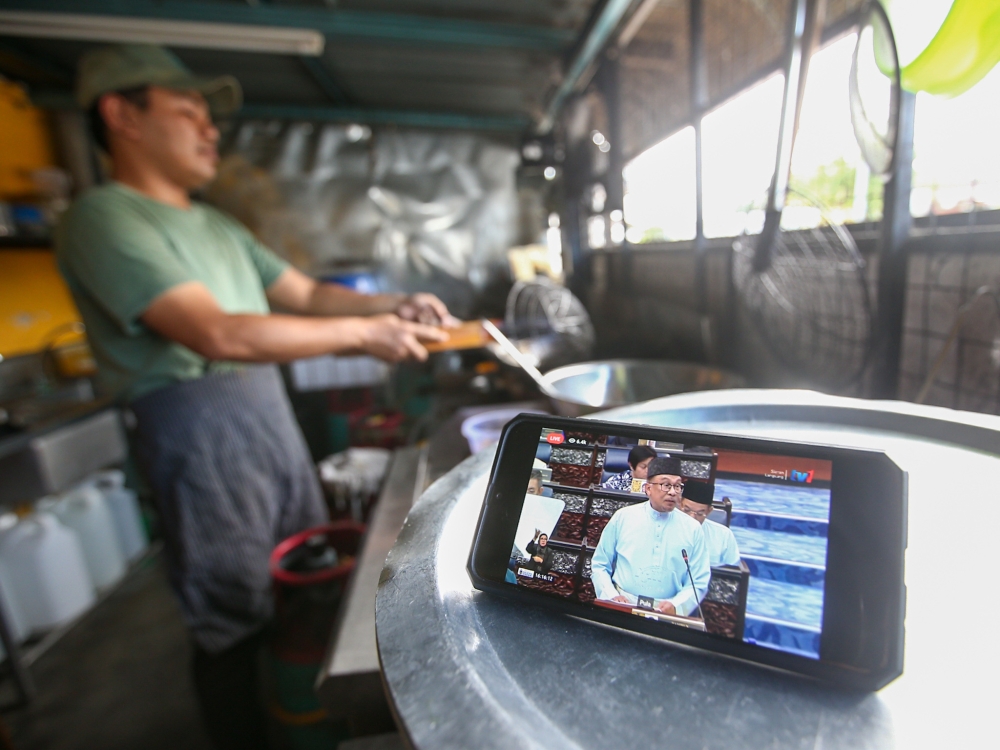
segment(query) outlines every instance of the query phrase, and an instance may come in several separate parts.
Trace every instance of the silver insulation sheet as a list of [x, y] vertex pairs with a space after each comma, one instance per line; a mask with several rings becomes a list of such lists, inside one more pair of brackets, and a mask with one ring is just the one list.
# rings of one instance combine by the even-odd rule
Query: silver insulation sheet
[[520, 160], [514, 148], [480, 135], [388, 130], [374, 132], [361, 125], [263, 122], [245, 122], [234, 127], [224, 139], [218, 179], [207, 190], [205, 199], [246, 223], [265, 244], [306, 272], [320, 274], [351, 266], [377, 266], [392, 287], [403, 289], [454, 287], [456, 281], [472, 295], [506, 272], [506, 251], [517, 240], [518, 201], [514, 174]]

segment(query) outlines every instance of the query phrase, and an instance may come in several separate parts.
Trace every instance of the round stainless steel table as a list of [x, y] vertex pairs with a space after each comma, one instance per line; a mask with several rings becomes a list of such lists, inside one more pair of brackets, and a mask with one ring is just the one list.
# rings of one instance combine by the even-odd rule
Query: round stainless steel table
[[905, 673], [876, 694], [847, 694], [815, 682], [497, 598], [474, 590], [464, 569], [494, 454], [490, 449], [465, 461], [429, 488], [414, 507], [384, 567], [376, 602], [378, 645], [386, 688], [403, 732], [416, 748], [546, 748], [567, 747], [790, 748], [979, 747], [996, 743], [995, 681], [1000, 667], [997, 544], [1000, 527], [1000, 418], [906, 404], [837, 398], [804, 391], [735, 390], [673, 396], [600, 414], [603, 419], [882, 449], [909, 473], [909, 545], [905, 567], [908, 591]]

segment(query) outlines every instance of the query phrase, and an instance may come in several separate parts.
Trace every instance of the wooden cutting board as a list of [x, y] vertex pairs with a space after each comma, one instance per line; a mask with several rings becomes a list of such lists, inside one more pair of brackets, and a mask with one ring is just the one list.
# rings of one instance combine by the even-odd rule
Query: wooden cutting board
[[425, 347], [429, 353], [467, 349], [480, 348], [493, 340], [484, 329], [479, 320], [463, 322], [459, 327], [445, 330], [449, 335], [449, 339], [443, 342], [425, 343]]

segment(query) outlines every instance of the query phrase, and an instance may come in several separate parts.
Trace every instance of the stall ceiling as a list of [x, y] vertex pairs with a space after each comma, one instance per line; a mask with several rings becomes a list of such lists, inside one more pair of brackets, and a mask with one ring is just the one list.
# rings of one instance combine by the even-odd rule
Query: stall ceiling
[[[690, 118], [688, 0], [300, 0], [87, 0], [0, 0], [0, 10], [71, 13], [317, 29], [327, 37], [321, 57], [174, 47], [174, 51], [199, 75], [231, 73], [243, 83], [249, 116], [351, 120], [526, 132], [542, 120], [575, 54], [607, 8], [626, 8], [618, 24], [623, 29], [634, 12], [647, 17], [623, 52], [621, 77], [625, 152], [632, 155], [660, 139]], [[790, 0], [701, 0], [704, 9], [708, 92], [712, 101], [721, 100], [779, 62]], [[0, 21], [0, 73], [26, 83], [39, 101], [68, 101], [76, 58], [93, 43], [6, 35]], [[853, 10], [861, 0], [828, 0], [831, 23]]]
[[[282, 104], [303, 107], [345, 108], [348, 114], [379, 110], [382, 120], [389, 118], [383, 110], [447, 115], [442, 121], [503, 126], [524, 130], [541, 117], [547, 97], [559, 82], [563, 64], [576, 45], [597, 3], [593, 0], [337, 0], [333, 2], [213, 0], [89, 0], [86, 4], [65, 0], [0, 1], [0, 10], [64, 13], [87, 13], [114, 16], [310, 28], [324, 32], [327, 42], [319, 58], [177, 47], [173, 50], [198, 74], [234, 73], [244, 87], [246, 102], [262, 111], [280, 114]], [[75, 61], [90, 43], [5, 36], [0, 22], [0, 72], [24, 81], [43, 94], [69, 90]]]

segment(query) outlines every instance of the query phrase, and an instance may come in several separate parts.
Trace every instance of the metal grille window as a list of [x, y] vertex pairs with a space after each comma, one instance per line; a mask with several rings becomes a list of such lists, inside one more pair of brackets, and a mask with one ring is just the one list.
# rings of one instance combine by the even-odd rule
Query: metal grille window
[[709, 98], [714, 102], [725, 100], [745, 87], [773, 65], [782, 55], [791, 4], [789, 0], [705, 0], [705, 40]]
[[1000, 67], [967, 92], [953, 99], [935, 97], [922, 93], [918, 95], [914, 137], [914, 168], [911, 210], [914, 216], [942, 215], [1000, 208], [1000, 141], [997, 124], [1000, 120]]
[[623, 143], [624, 157], [630, 158], [659, 142], [667, 135], [683, 126], [690, 117], [689, 44], [689, 14], [687, 2], [661, 0], [620, 57]]
[[[961, 253], [913, 253], [909, 259], [909, 276], [900, 379], [900, 398], [913, 401], [918, 395], [946, 342], [961, 307], [972, 299], [977, 289], [986, 284], [1000, 286], [1000, 245], [991, 252]], [[963, 316], [926, 398], [925, 403], [966, 410], [1000, 414], [1000, 317], [995, 300], [986, 294], [974, 301]]]
[[624, 170], [625, 192], [624, 203], [627, 240], [634, 244], [663, 241], [689, 240], [695, 237], [695, 149], [694, 128], [687, 127], [636, 157]]
[[[868, 167], [862, 158], [851, 121], [849, 98], [849, 82], [852, 58], [858, 37], [852, 33], [833, 41], [817, 52], [810, 63], [798, 135], [796, 139], [792, 170], [792, 184], [824, 208], [835, 223], [856, 223], [879, 218], [881, 207], [882, 182], [872, 178]], [[788, 229], [812, 228], [820, 225], [820, 217], [813, 207], [797, 206], [791, 198], [782, 225]]]
[[759, 209], [773, 173], [784, 76], [776, 74], [705, 116], [702, 126], [703, 138], [704, 222], [706, 237], [730, 237], [738, 235], [747, 227], [748, 212], [755, 208]]

